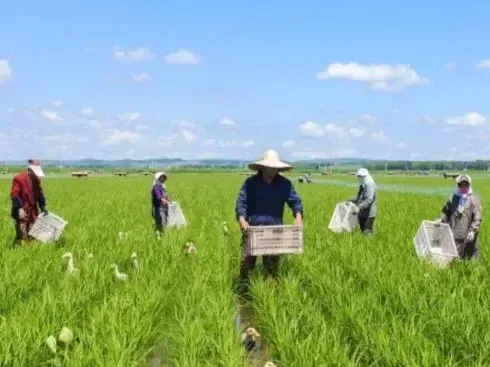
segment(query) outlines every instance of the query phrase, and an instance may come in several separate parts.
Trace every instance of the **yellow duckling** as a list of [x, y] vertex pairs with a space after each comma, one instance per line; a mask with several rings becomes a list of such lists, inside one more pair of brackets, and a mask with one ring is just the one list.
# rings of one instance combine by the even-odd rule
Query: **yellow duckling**
[[186, 256], [187, 255], [197, 254], [197, 249], [193, 242], [191, 241], [186, 243], [184, 252]]
[[79, 272], [79, 271], [74, 265], [73, 256], [71, 252], [66, 252], [66, 253], [62, 255], [62, 259], [67, 261], [67, 263], [66, 272], [69, 274], [74, 274]]
[[118, 267], [116, 264], [112, 264], [111, 267], [112, 268], [114, 269], [114, 275], [117, 280], [122, 281], [127, 281], [129, 277], [128, 274], [120, 272], [119, 273]]
[[136, 252], [133, 252], [131, 256], [133, 268], [136, 270], [134, 271], [139, 271], [140, 267]]
[[276, 367], [278, 366], [274, 363], [270, 361], [269, 361], [265, 363], [263, 367]]

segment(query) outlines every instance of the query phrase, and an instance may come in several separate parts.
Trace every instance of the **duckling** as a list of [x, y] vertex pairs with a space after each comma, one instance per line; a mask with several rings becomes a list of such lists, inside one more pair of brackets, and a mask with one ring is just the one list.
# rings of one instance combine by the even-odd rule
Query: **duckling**
[[57, 342], [56, 338], [52, 335], [50, 335], [45, 341], [46, 344], [50, 350], [53, 354], [56, 354], [57, 350]]
[[93, 253], [89, 253], [87, 249], [85, 247], [84, 250], [87, 258], [89, 259], [93, 258]]
[[111, 267], [112, 268], [114, 269], [114, 275], [117, 280], [124, 281], [128, 280], [129, 277], [128, 274], [119, 272], [118, 267], [116, 264], [112, 264]]
[[61, 256], [63, 260], [67, 260], [67, 264], [66, 271], [68, 274], [73, 274], [78, 272], [79, 271], [78, 269], [74, 267], [73, 256], [71, 253], [72, 252], [67, 252]]
[[58, 337], [58, 340], [66, 345], [68, 345], [72, 342], [74, 338], [73, 333], [70, 329], [65, 326], [64, 325]]
[[247, 327], [243, 333], [241, 335], [241, 341], [247, 351], [250, 351], [254, 349], [257, 343], [257, 342], [256, 338], [260, 338], [261, 336], [256, 330], [255, 328], [251, 327]]
[[274, 363], [270, 361], [267, 361], [264, 365], [263, 367], [276, 367], [278, 366]]
[[139, 263], [138, 261], [136, 252], [133, 252], [131, 256], [133, 268], [137, 271], [139, 271], [140, 268]]
[[225, 220], [222, 225], [223, 225], [223, 231], [225, 235], [228, 235], [228, 228], [227, 223]]
[[189, 242], [187, 242], [185, 246], [185, 252], [184, 250], [185, 255], [190, 255], [195, 254], [197, 253], [197, 249], [193, 242], [191, 241]]

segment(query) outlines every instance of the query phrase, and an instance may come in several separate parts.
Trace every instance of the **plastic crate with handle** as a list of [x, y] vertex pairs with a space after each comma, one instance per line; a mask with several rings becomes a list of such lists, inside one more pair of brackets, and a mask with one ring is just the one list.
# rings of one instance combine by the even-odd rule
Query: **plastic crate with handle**
[[423, 258], [433, 263], [440, 265], [445, 265], [449, 263], [453, 260], [459, 257], [458, 251], [453, 236], [452, 231], [449, 225], [445, 223], [437, 223], [433, 221], [423, 220], [413, 240], [416, 253], [418, 257]]
[[183, 227], [187, 226], [187, 222], [183, 212], [178, 202], [174, 201], [169, 204], [168, 210], [167, 227]]
[[55, 214], [51, 212], [45, 215], [39, 215], [33, 226], [31, 228], [28, 234], [34, 238], [45, 244], [48, 244], [58, 240], [65, 228], [68, 223], [63, 219]]
[[350, 202], [347, 203], [343, 202], [337, 204], [328, 226], [330, 230], [337, 233], [346, 232], [351, 232], [357, 227], [358, 223], [358, 217], [355, 211], [356, 206]]
[[283, 254], [303, 254], [303, 227], [292, 225], [275, 225], [273, 226], [249, 226], [247, 231], [244, 251], [246, 256], [278, 255]]

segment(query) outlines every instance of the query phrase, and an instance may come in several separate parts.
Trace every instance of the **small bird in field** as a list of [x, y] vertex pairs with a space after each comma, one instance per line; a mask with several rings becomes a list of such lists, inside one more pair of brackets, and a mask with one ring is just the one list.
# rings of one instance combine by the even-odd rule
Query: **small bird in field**
[[228, 235], [228, 228], [227, 223], [225, 220], [222, 225], [223, 225], [223, 231], [225, 235]]
[[137, 256], [136, 252], [133, 252], [131, 256], [133, 268], [137, 271], [139, 271], [140, 267]]
[[191, 241], [190, 241], [185, 244], [185, 248], [184, 252], [186, 256], [187, 255], [197, 254], [197, 249], [193, 242]]
[[67, 261], [67, 263], [66, 272], [69, 274], [74, 274], [79, 272], [79, 271], [74, 265], [73, 256], [71, 252], [66, 252], [66, 253], [62, 255], [62, 259]]
[[120, 272], [119, 271], [118, 267], [116, 264], [112, 264], [111, 267], [112, 268], [114, 269], [114, 275], [117, 280], [123, 281], [127, 281], [129, 277], [128, 274]]
[[277, 365], [270, 361], [269, 361], [265, 363], [263, 367], [277, 367]]
[[247, 351], [250, 351], [254, 349], [257, 343], [257, 338], [260, 338], [261, 336], [256, 330], [255, 328], [251, 327], [247, 327], [243, 333], [241, 335], [241, 341]]

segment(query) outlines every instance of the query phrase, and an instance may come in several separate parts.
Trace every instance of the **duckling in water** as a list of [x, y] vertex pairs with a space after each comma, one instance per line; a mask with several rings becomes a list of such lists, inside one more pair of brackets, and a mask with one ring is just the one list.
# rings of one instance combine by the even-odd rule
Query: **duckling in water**
[[184, 251], [185, 255], [190, 255], [195, 254], [197, 253], [197, 249], [192, 241], [188, 242], [187, 242], [185, 246], [185, 250]]
[[138, 261], [136, 252], [133, 252], [131, 256], [133, 268], [136, 270], [134, 271], [139, 271], [140, 268], [139, 263]]
[[118, 267], [116, 264], [112, 264], [111, 267], [112, 268], [114, 269], [114, 275], [117, 280], [124, 281], [128, 280], [129, 277], [128, 274], [119, 272]]
[[241, 334], [241, 341], [247, 351], [251, 351], [252, 350], [256, 347], [257, 343], [256, 337], [257, 338], [261, 337], [261, 335], [252, 327], [247, 327], [245, 331]]
[[265, 363], [263, 367], [277, 367], [277, 365], [270, 361], [269, 361]]
[[63, 260], [67, 260], [67, 264], [66, 271], [68, 274], [73, 274], [78, 272], [79, 271], [78, 269], [74, 267], [73, 256], [71, 253], [72, 252], [67, 252], [61, 256]]

